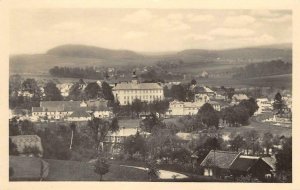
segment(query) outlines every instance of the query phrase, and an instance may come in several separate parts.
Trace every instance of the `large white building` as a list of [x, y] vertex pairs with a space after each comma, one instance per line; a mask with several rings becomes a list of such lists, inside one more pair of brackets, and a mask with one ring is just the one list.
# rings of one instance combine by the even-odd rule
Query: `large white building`
[[134, 79], [130, 82], [122, 82], [115, 85], [112, 90], [114, 97], [116, 101], [119, 101], [120, 105], [125, 105], [132, 104], [132, 103], [135, 99], [139, 99], [143, 102], [151, 103], [150, 102], [162, 100], [164, 99], [163, 88], [159, 83], [139, 83], [134, 75]]

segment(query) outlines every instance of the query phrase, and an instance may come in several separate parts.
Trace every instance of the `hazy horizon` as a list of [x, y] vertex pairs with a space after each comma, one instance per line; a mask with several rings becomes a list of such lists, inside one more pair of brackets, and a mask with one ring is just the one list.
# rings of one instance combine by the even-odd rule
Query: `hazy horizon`
[[218, 10], [178, 9], [40, 9], [24, 10], [16, 9], [11, 12], [10, 23], [10, 54], [29, 54], [44, 53], [48, 50], [57, 46], [68, 44], [77, 44], [112, 49], [122, 49], [129, 50], [141, 53], [150, 53], [175, 52], [187, 49], [207, 49], [211, 50], [249, 47], [287, 43], [292, 43], [292, 12], [287, 10]]

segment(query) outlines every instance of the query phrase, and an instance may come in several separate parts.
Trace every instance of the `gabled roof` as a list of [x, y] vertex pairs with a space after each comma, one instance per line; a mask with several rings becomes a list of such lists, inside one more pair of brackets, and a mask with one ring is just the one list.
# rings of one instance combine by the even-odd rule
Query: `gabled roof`
[[123, 83], [118, 83], [114, 88], [113, 86], [113, 90], [143, 90], [160, 89], [161, 91], [162, 87], [162, 86], [157, 83], [137, 83], [127, 82], [129, 83], [121, 82]]
[[214, 93], [214, 91], [213, 91], [209, 88], [205, 86], [198, 86], [194, 87], [195, 94], [196, 93]]
[[238, 152], [221, 151], [215, 150], [217, 151], [211, 150], [205, 158], [200, 165], [200, 166], [205, 167], [211, 167], [215, 166], [219, 168], [225, 169], [229, 169], [232, 163], [239, 157], [240, 153]]
[[245, 171], [249, 171], [253, 165], [254, 166], [257, 163], [260, 158], [261, 157], [247, 156], [241, 156], [235, 160], [230, 167], [231, 170]]
[[270, 170], [273, 168], [260, 157], [252, 156], [244, 156], [242, 155], [233, 162], [230, 168], [232, 170], [248, 172], [255, 164], [259, 162], [263, 162], [264, 164], [270, 168]]
[[72, 113], [69, 117], [91, 117], [91, 115], [85, 111], [83, 110], [79, 110], [81, 111], [76, 111]]

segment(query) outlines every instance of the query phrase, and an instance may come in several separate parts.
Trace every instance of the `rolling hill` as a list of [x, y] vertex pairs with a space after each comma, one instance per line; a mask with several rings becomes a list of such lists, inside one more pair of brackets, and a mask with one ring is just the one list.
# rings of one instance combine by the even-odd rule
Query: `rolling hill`
[[212, 65], [219, 64], [244, 64], [251, 62], [256, 62], [275, 59], [281, 59], [285, 61], [292, 61], [292, 48], [291, 44], [279, 44], [255, 47], [218, 50], [211, 50], [191, 49], [164, 54], [149, 55], [127, 50], [114, 50], [92, 46], [78, 45], [71, 45], [70, 44], [56, 47], [47, 51], [45, 54], [21, 55], [14, 55], [10, 56], [10, 73], [47, 73], [49, 69], [55, 66], [81, 67], [90, 66], [106, 66], [108, 67], [123, 66], [149, 65], [154, 64], [161, 60], [181, 60], [189, 67], [193, 67], [193, 63], [199, 65], [205, 63], [207, 68], [207, 63], [212, 63]]

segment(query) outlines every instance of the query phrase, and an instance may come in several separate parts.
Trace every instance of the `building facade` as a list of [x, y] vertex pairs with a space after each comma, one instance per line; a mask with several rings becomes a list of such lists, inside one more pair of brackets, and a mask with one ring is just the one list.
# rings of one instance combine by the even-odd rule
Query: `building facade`
[[164, 99], [163, 88], [159, 83], [140, 83], [136, 80], [138, 79], [134, 79], [130, 82], [123, 82], [116, 84], [115, 85], [112, 90], [115, 100], [116, 101], [117, 101], [122, 105], [127, 105], [132, 104], [132, 103], [135, 99], [139, 99], [143, 102], [150, 103], [154, 101], [159, 101]]

